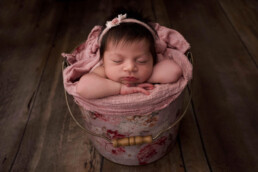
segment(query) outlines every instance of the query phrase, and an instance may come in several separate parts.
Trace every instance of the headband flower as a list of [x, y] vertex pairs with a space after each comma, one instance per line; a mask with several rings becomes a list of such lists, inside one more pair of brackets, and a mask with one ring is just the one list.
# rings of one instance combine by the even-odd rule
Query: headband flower
[[154, 30], [147, 24], [143, 22], [136, 19], [131, 18], [127, 18], [127, 14], [121, 15], [123, 14], [119, 14], [118, 17], [114, 18], [113, 20], [109, 21], [106, 22], [106, 28], [100, 33], [98, 41], [100, 46], [103, 37], [109, 30], [110, 29], [115, 26], [119, 25], [121, 23], [136, 23], [140, 25], [141, 25], [149, 30], [152, 35], [153, 35], [154, 39], [159, 39]]
[[111, 28], [120, 24], [122, 20], [126, 18], [127, 16], [127, 14], [121, 15], [123, 14], [119, 14], [118, 17], [115, 18], [111, 21], [107, 21], [106, 23], [106, 27], [110, 29]]

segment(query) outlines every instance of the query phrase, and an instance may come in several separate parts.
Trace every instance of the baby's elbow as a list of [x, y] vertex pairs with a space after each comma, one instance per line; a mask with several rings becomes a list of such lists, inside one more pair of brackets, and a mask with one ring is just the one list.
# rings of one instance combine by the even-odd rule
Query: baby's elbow
[[182, 77], [183, 73], [181, 69], [182, 68], [177, 67], [179, 68], [175, 68], [168, 73], [166, 74], [168, 75], [163, 75], [163, 77], [161, 77], [161, 83], [174, 83], [176, 82]]
[[89, 84], [86, 84], [90, 82], [89, 81], [87, 77], [83, 77], [85, 78], [81, 78], [81, 79], [78, 83], [76, 87], [76, 90], [77, 94], [81, 96], [86, 99], [90, 99], [94, 98], [91, 93], [92, 93], [91, 89]]
[[183, 76], [183, 72], [181, 68], [179, 66], [175, 71], [175, 79], [174, 77], [175, 81], [176, 81]]
[[85, 98], [89, 98], [87, 97], [88, 93], [87, 95], [87, 89], [84, 88], [86, 87], [82, 84], [81, 83], [80, 81], [79, 81], [76, 87], [76, 90], [77, 94]]
[[178, 81], [182, 76], [182, 71], [178, 70], [179, 71], [174, 71], [174, 73], [170, 75], [169, 79], [168, 77], [168, 82], [166, 83], [174, 83]]
[[183, 73], [182, 69], [178, 66], [177, 66], [173, 72], [170, 83], [172, 83], [176, 82], [182, 77]]

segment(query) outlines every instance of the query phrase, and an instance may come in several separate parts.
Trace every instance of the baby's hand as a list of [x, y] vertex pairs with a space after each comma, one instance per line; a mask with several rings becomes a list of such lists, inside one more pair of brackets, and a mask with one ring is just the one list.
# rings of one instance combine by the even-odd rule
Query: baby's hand
[[150, 94], [149, 91], [146, 90], [150, 90], [154, 89], [154, 85], [149, 83], [143, 83], [135, 86], [125, 85], [123, 84], [121, 85], [120, 94], [124, 95], [128, 94], [137, 93], [142, 93], [148, 95]]

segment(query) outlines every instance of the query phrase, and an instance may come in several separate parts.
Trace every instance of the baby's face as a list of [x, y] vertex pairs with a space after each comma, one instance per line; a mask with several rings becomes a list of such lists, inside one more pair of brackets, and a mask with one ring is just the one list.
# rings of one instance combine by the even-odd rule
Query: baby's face
[[107, 78], [125, 84], [133, 85], [134, 84], [142, 83], [148, 80], [152, 73], [153, 67], [153, 58], [149, 49], [149, 44], [144, 40], [137, 41], [130, 43], [125, 43], [122, 41], [116, 45], [111, 42], [107, 44], [106, 52], [104, 52], [103, 59], [104, 68]]

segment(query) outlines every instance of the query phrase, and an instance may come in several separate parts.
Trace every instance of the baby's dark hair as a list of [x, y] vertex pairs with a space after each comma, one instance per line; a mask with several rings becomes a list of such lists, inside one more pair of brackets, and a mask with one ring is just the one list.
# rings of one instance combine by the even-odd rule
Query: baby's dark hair
[[[100, 57], [103, 58], [104, 53], [107, 47], [107, 43], [110, 41], [116, 45], [122, 41], [126, 43], [130, 43], [135, 41], [139, 41], [145, 39], [149, 44], [149, 48], [153, 58], [153, 63], [154, 65], [157, 61], [157, 57], [155, 49], [155, 39], [151, 32], [145, 27], [137, 23], [125, 22], [127, 23], [121, 23], [117, 26], [111, 28], [103, 37], [100, 44]], [[127, 18], [130, 18], [138, 20], [145, 23], [150, 26], [151, 30], [152, 28], [155, 34], [156, 33], [154, 29], [149, 25], [150, 20], [148, 18], [144, 18], [141, 12], [133, 10], [124, 9], [118, 8], [120, 9], [115, 10], [113, 14], [106, 21], [110, 21], [116, 17], [120, 14], [127, 14]], [[103, 27], [104, 31], [105, 27]]]

